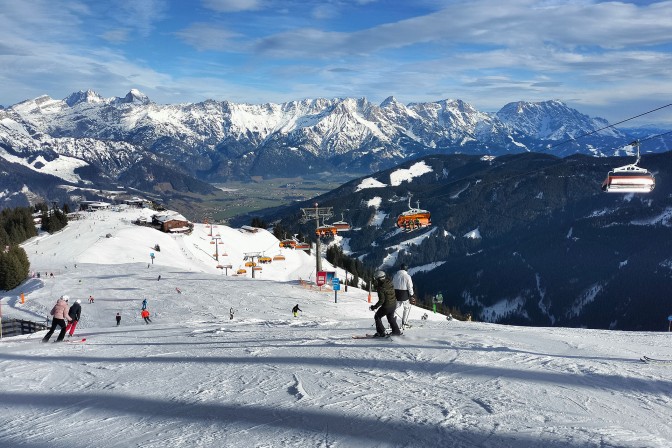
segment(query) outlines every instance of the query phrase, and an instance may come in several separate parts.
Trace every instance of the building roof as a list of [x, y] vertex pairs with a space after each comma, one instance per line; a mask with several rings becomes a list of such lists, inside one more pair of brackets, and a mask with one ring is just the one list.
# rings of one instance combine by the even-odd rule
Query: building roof
[[171, 221], [180, 221], [189, 222], [184, 216], [176, 212], [167, 212], [169, 213], [154, 214], [152, 218], [157, 221], [163, 223]]

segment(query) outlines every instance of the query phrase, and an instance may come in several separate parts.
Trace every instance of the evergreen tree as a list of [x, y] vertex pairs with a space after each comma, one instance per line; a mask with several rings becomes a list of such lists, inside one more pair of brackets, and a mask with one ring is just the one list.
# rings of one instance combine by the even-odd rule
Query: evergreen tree
[[359, 277], [355, 272], [351, 278], [348, 283], [349, 285], [354, 287], [358, 287], [359, 281]]
[[18, 286], [27, 278], [30, 266], [28, 258], [24, 250], [18, 246], [12, 246], [9, 250], [0, 252], [0, 289], [5, 290], [11, 290]]
[[49, 232], [50, 224], [50, 217], [48, 211], [49, 210], [42, 210], [41, 219], [41, 230]]
[[30, 208], [26, 207], [18, 207], [20, 208], [2, 210], [0, 214], [0, 244], [3, 246], [21, 243], [27, 239], [32, 237], [37, 234], [34, 224]]
[[0, 250], [5, 247], [5, 246], [10, 244], [10, 238], [4, 227], [0, 226]]
[[266, 229], [268, 225], [264, 220], [258, 217], [253, 217], [251, 223], [251, 227]]
[[282, 224], [278, 223], [274, 225], [273, 229], [273, 233], [276, 238], [280, 240], [286, 239], [287, 237], [288, 231]]
[[54, 209], [54, 214], [56, 217], [58, 228], [57, 230], [60, 230], [66, 226], [67, 226], [68, 220], [66, 214], [61, 211], [57, 209]]
[[66, 226], [68, 221], [66, 216], [63, 212], [56, 208], [52, 208], [51, 212], [47, 211], [43, 211], [42, 216], [42, 220], [41, 229], [45, 231], [50, 233], [54, 233], [60, 230]]

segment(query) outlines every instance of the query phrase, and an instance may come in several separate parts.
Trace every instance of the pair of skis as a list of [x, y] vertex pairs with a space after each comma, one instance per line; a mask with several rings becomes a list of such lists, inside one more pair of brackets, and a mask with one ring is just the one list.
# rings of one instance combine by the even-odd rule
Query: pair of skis
[[654, 364], [658, 363], [661, 364], [672, 364], [672, 359], [663, 359], [651, 358], [647, 356], [642, 356], [640, 359], [642, 362]]
[[[378, 336], [377, 334], [355, 335], [352, 336], [353, 339], [367, 339], [382, 338], [388, 339], [394, 336], [401, 336], [404, 334], [394, 335], [388, 330], [385, 335], [384, 337], [382, 336]], [[402, 326], [402, 330], [410, 329], [412, 326], [407, 324]]]
[[88, 339], [84, 338], [80, 338], [82, 339], [68, 339], [60, 341], [53, 341], [56, 342], [75, 343], [82, 343], [86, 341]]
[[393, 334], [388, 332], [383, 336], [379, 336], [375, 334], [357, 335], [353, 335], [352, 338], [355, 339], [391, 339], [392, 337], [401, 336], [404, 334], [394, 335]]

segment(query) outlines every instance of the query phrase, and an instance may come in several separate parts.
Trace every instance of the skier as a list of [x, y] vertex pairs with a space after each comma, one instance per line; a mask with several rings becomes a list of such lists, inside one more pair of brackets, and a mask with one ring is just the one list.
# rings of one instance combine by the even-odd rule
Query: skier
[[406, 264], [401, 264], [400, 269], [394, 276], [392, 280], [395, 292], [395, 296], [397, 301], [397, 308], [403, 307], [402, 320], [402, 329], [409, 327], [408, 320], [411, 309], [411, 299], [414, 294], [413, 285], [413, 281], [408, 273]]
[[64, 295], [58, 299], [50, 313], [53, 316], [52, 325], [50, 329], [41, 342], [48, 342], [55, 330], [57, 325], [61, 328], [58, 336], [56, 342], [62, 342], [65, 336], [66, 330], [66, 321], [71, 320], [68, 314], [69, 308], [67, 301], [70, 298], [66, 295]]
[[150, 314], [148, 310], [147, 309], [143, 309], [141, 313], [141, 316], [144, 320], [146, 324], [152, 322], [150, 318], [149, 319]]
[[121, 321], [121, 316], [119, 312], [118, 312], [115, 317], [116, 319], [117, 326], [119, 326]]
[[66, 329], [67, 333], [69, 329], [68, 337], [72, 337], [74, 333], [79, 320], [81, 315], [81, 300], [77, 299], [74, 304], [70, 308], [68, 314], [71, 319], [71, 321], [67, 324]]
[[300, 309], [298, 304], [297, 304], [292, 308], [292, 312], [294, 317], [298, 317], [298, 312], [303, 310]]
[[140, 309], [145, 310], [147, 307], [147, 299], [143, 299], [142, 306], [142, 308]]
[[230, 311], [230, 320], [233, 320], [234, 316], [234, 310], [231, 306]]
[[89, 298], [89, 303], [92, 304], [90, 303], [94, 303], [94, 298], [91, 294]]
[[436, 311], [437, 305], [438, 304], [442, 304], [443, 302], [443, 297], [441, 292], [440, 290], [434, 298], [433, 303], [433, 311], [436, 315], [437, 309]]
[[402, 334], [397, 324], [395, 316], [395, 312], [397, 305], [394, 288], [391, 280], [387, 278], [385, 272], [380, 270], [375, 272], [374, 276], [374, 280], [378, 296], [377, 304], [371, 305], [370, 310], [373, 311], [377, 310], [374, 317], [376, 328], [376, 332], [375, 336], [380, 337], [385, 337], [385, 328], [382, 322], [382, 317], [385, 315], [390, 326], [393, 335], [400, 335]]

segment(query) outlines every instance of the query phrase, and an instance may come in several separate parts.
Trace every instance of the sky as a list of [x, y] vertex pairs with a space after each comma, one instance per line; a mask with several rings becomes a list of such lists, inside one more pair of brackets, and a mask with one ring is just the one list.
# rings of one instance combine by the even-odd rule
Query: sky
[[[138, 88], [158, 104], [199, 102], [208, 99], [257, 104], [277, 103], [308, 98], [364, 97], [377, 104], [392, 95], [403, 103], [461, 99], [483, 111], [494, 112], [511, 101], [540, 101], [558, 99], [588, 115], [604, 117], [613, 123], [672, 103], [672, 1], [647, 1], [611, 2], [580, 0], [417, 0], [413, 1], [351, 0], [108, 0], [0, 0], [0, 104], [7, 106], [44, 94], [60, 99], [75, 91], [91, 89], [106, 97], [123, 96], [132, 88]], [[641, 124], [672, 122], [672, 108], [666, 108], [641, 120]]]
[[[582, 447], [667, 448], [672, 437], [669, 414], [672, 403], [672, 371], [669, 364], [642, 363], [640, 356], [672, 359], [668, 332], [630, 332], [565, 328], [540, 328], [457, 321], [413, 306], [404, 336], [390, 339], [352, 339], [374, 331], [367, 291], [351, 287], [337, 294], [300, 286], [298, 279], [314, 269], [314, 260], [303, 252], [280, 248], [272, 234], [264, 230], [254, 234], [219, 225], [212, 232], [220, 235], [228, 262], [238, 268], [246, 251], [265, 251], [271, 257], [281, 252], [287, 259], [266, 264], [258, 277], [225, 275], [212, 258], [210, 227], [197, 222], [191, 235], [172, 236], [131, 222], [150, 211], [131, 210], [87, 213], [54, 235], [42, 234], [24, 243], [32, 269], [55, 274], [31, 279], [12, 291], [0, 291], [3, 319], [14, 318], [42, 321], [62, 293], [82, 301], [81, 317], [73, 337], [71, 343], [39, 343], [47, 331], [0, 339], [0, 446], [29, 448], [118, 447], [317, 447], [390, 448], [395, 447], [570, 448]], [[140, 317], [142, 299], [146, 299], [152, 322], [146, 325]], [[295, 319], [290, 312], [296, 303], [302, 310]], [[116, 312], [123, 317], [117, 327]]]

